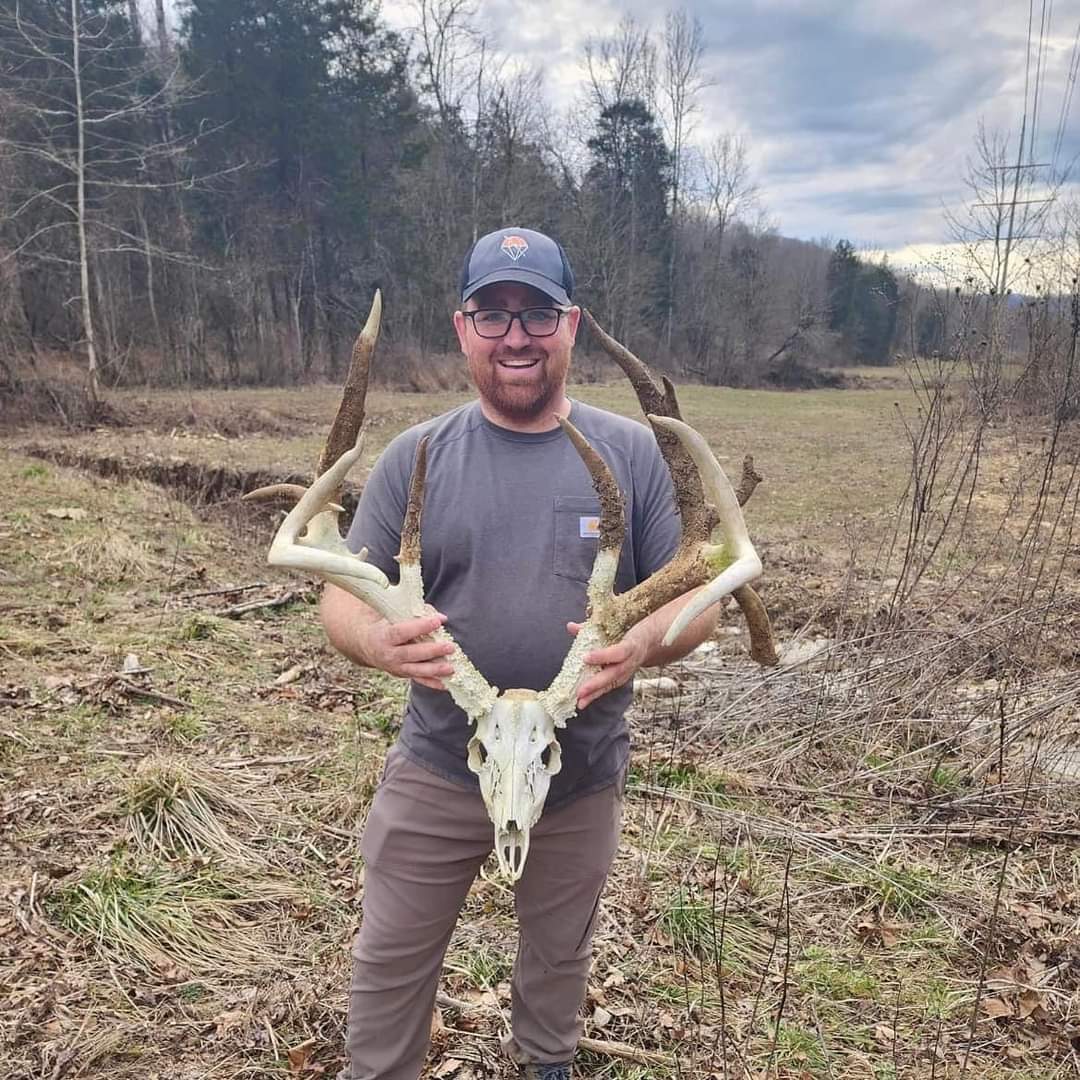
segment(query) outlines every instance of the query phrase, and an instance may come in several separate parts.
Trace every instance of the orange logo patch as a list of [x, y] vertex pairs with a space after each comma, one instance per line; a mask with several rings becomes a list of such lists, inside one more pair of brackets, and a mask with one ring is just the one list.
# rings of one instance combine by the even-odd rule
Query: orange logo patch
[[500, 245], [500, 249], [508, 255], [515, 262], [527, 252], [529, 246], [527, 242], [524, 238], [517, 235], [509, 235], [503, 239]]

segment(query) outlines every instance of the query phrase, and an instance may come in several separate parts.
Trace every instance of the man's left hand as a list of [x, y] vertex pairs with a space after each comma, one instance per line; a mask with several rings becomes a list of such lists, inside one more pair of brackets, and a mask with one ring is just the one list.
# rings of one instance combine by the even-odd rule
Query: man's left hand
[[[648, 647], [643, 637], [631, 630], [620, 642], [588, 653], [584, 657], [585, 663], [600, 668], [578, 687], [577, 702], [578, 711], [584, 709], [595, 700], [632, 680], [636, 672], [642, 667], [648, 653]], [[582, 624], [571, 622], [566, 625], [572, 636], [578, 633]]]

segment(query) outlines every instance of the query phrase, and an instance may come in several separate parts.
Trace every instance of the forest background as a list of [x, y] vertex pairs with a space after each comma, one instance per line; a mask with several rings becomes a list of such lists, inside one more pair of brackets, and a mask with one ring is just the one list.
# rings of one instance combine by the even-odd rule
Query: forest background
[[[955, 352], [960, 332], [986, 341], [995, 303], [974, 319], [971, 304], [1008, 293], [1022, 268], [1031, 313], [1007, 332], [1009, 348], [1027, 348], [1039, 318], [1060, 327], [1070, 316], [1068, 265], [1046, 261], [1033, 283], [1027, 243], [1075, 236], [1075, 213], [1054, 197], [1067, 176], [1026, 165], [1026, 139], [979, 131], [968, 176], [974, 207], [948, 223], [966, 257], [919, 282], [840, 239], [809, 243], [780, 235], [755, 182], [746, 135], [699, 136], [704, 90], [709, 84], [702, 27], [687, 11], [672, 11], [654, 32], [627, 18], [605, 40], [582, 40], [578, 104], [564, 116], [547, 99], [542, 72], [500, 55], [485, 36], [474, 8], [460, 0], [418, 0], [412, 33], [394, 32], [368, 0], [196, 0], [181, 7], [178, 33], [170, 32], [162, 0], [150, 20], [135, 0], [68, 4], [7, 0], [0, 8], [0, 377], [11, 401], [40, 396], [46, 412], [78, 413], [80, 397], [94, 404], [104, 385], [229, 386], [338, 379], [375, 286], [387, 296], [381, 376], [414, 389], [453, 389], [460, 369], [434, 359], [452, 349], [449, 321], [462, 254], [479, 234], [507, 223], [543, 229], [562, 239], [578, 275], [578, 298], [618, 338], [683, 379], [728, 386], [820, 386], [822, 365], [890, 364], [897, 355]], [[73, 373], [86, 382], [80, 395], [65, 391]]]

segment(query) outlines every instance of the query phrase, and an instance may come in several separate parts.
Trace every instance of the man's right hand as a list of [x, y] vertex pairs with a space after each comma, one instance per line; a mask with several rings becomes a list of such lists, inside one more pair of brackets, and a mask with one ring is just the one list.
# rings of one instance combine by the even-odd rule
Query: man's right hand
[[453, 676], [454, 670], [447, 658], [454, 650], [454, 646], [446, 641], [422, 640], [442, 626], [446, 619], [446, 615], [436, 614], [392, 624], [381, 618], [368, 626], [366, 653], [373, 666], [392, 675], [411, 679], [429, 688], [442, 691], [447, 689], [441, 679]]
[[334, 586], [327, 585], [320, 606], [321, 618], [331, 644], [355, 663], [384, 671], [394, 676], [411, 679], [426, 687], [442, 691], [446, 689], [442, 680], [453, 674], [453, 668], [446, 659], [455, 650], [451, 643], [424, 639], [442, 625], [447, 617], [438, 612], [392, 625], [357, 598]]

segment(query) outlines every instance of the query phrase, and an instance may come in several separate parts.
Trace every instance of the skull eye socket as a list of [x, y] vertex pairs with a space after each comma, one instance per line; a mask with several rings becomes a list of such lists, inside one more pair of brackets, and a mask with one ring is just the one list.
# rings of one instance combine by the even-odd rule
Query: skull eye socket
[[549, 776], [553, 776], [561, 770], [561, 747], [557, 740], [553, 740], [546, 745], [542, 751], [540, 756], [545, 770]]
[[479, 771], [486, 761], [488, 757], [488, 752], [479, 738], [474, 736], [469, 742], [467, 747], [469, 767], [475, 772]]

